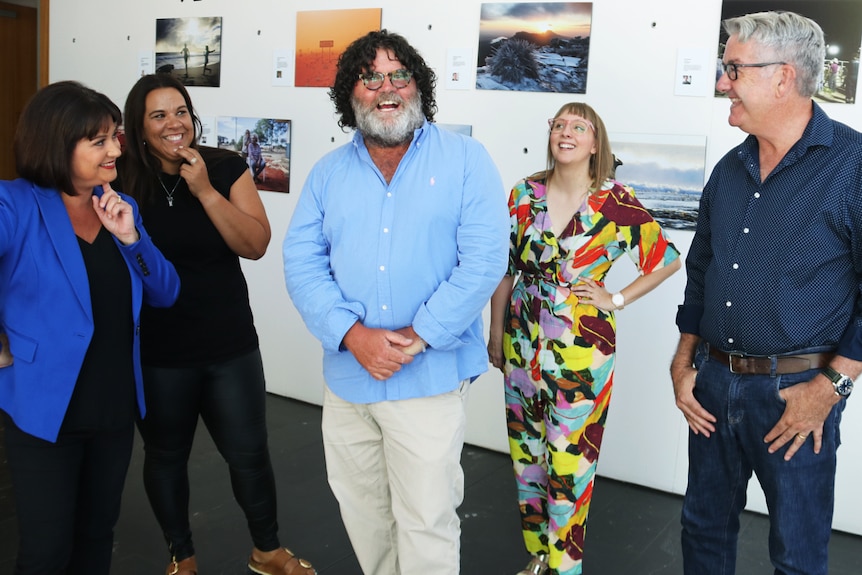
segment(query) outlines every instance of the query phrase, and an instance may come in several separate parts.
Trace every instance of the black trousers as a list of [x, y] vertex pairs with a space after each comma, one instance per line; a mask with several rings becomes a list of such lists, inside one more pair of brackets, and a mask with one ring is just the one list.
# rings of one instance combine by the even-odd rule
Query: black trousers
[[241, 357], [216, 364], [192, 368], [161, 368], [144, 366], [146, 417], [137, 423], [145, 446], [144, 483], [151, 506], [163, 532], [171, 554], [180, 560], [195, 554], [189, 519], [189, 494], [188, 462], [199, 416], [206, 426], [217, 448], [228, 464], [234, 497], [244, 512], [254, 546], [264, 552], [279, 548], [275, 481], [268, 450], [265, 411], [265, 384], [260, 352], [256, 350]]
[[68, 433], [61, 433], [55, 444], [22, 432], [4, 412], [6, 450], [14, 493], [18, 525], [19, 543], [15, 575], [109, 575], [114, 529], [119, 516], [122, 492], [131, 456], [134, 434], [133, 423], [120, 430]]

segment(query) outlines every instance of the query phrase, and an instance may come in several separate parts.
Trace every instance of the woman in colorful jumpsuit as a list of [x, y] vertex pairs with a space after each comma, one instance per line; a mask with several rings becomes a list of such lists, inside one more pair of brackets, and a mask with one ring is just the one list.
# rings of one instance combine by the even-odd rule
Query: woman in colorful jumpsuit
[[[532, 559], [520, 575], [581, 575], [586, 522], [593, 488], [593, 482], [612, 388], [615, 356], [615, 312], [645, 295], [680, 268], [679, 253], [647, 210], [637, 201], [631, 188], [612, 179], [614, 161], [603, 122], [589, 105], [569, 102], [549, 121], [548, 168], [516, 183], [508, 199], [512, 226], [509, 270], [491, 299], [491, 323], [488, 350], [491, 363], [504, 372], [508, 436], [518, 490], [524, 540]], [[636, 265], [640, 276], [617, 293], [608, 292], [603, 283], [612, 263], [626, 253]]]

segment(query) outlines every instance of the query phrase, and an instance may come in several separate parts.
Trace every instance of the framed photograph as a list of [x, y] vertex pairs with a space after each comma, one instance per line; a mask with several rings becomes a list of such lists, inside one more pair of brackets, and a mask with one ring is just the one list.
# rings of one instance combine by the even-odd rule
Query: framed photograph
[[365, 9], [328, 10], [322, 11], [297, 11], [296, 19], [295, 87], [329, 87], [333, 85], [335, 77], [337, 60], [346, 48], [356, 39], [374, 30], [380, 30], [382, 9], [378, 8]]
[[258, 190], [288, 193], [290, 180], [290, 156], [291, 124], [290, 120], [262, 118], [219, 117], [217, 123], [217, 131], [218, 147], [239, 152], [246, 161]]
[[441, 128], [468, 136], [472, 136], [472, 125], [439, 123], [437, 125]]
[[695, 230], [700, 199], [705, 180], [706, 136], [684, 136], [629, 134], [610, 134], [611, 145], [617, 164], [615, 179], [633, 188], [636, 196], [664, 228]]
[[[823, 30], [826, 44], [826, 55], [822, 69], [823, 77], [813, 100], [822, 103], [855, 103], [859, 71], [860, 47], [862, 43], [862, 0], [723, 0], [720, 20], [757, 12], [782, 10], [795, 12], [817, 22]], [[719, 21], [720, 30], [716, 72], [716, 80], [723, 74], [721, 64], [728, 36]], [[725, 96], [721, 92], [715, 91], [716, 96]]]
[[156, 20], [155, 73], [171, 73], [187, 86], [199, 86], [220, 87], [220, 74], [222, 23], [222, 17], [161, 18]]
[[477, 89], [567, 93], [578, 94], [586, 93], [591, 28], [592, 2], [541, 2], [537, 3], [492, 3], [482, 4], [479, 36], [476, 85]]

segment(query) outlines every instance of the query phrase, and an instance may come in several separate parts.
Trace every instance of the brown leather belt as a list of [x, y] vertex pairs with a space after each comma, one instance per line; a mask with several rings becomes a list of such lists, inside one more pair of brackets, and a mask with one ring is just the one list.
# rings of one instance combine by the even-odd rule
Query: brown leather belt
[[710, 347], [711, 356], [729, 367], [731, 373], [740, 374], [765, 375], [779, 375], [797, 373], [813, 369], [826, 367], [833, 358], [835, 353], [814, 353], [777, 356], [751, 356], [740, 354], [729, 354], [714, 348]]

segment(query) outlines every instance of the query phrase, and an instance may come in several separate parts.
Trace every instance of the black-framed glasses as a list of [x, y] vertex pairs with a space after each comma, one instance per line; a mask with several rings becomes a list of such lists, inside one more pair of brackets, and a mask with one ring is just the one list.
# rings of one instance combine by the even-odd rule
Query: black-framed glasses
[[387, 76], [390, 80], [391, 84], [397, 89], [401, 89], [409, 85], [413, 72], [405, 69], [399, 69], [385, 74], [380, 72], [370, 72], [359, 75], [359, 78], [367, 89], [372, 91], [380, 89], [385, 82]]
[[748, 67], [753, 68], [761, 68], [773, 65], [785, 65], [787, 62], [779, 61], [773, 61], [775, 62], [755, 63], [746, 64], [742, 63], [722, 63], [721, 65], [723, 70], [731, 81], [734, 81], [738, 79], [739, 69]]

